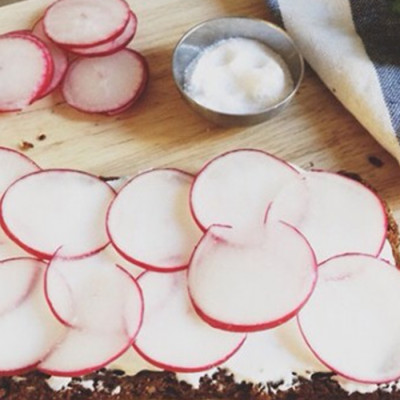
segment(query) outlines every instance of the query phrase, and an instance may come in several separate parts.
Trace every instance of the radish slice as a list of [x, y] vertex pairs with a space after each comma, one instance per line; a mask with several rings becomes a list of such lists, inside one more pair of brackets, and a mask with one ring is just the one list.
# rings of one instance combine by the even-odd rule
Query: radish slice
[[[30, 258], [19, 258], [2, 261], [0, 267], [2, 278], [7, 276], [7, 282], [10, 286], [9, 289], [4, 282], [2, 288], [1, 299], [4, 305], [0, 319], [0, 374], [12, 374], [21, 373], [33, 368], [42, 360], [65, 335], [66, 329], [56, 319], [50, 311], [44, 296], [43, 286], [44, 272], [46, 266], [44, 262]], [[11, 290], [16, 289], [18, 293]]]
[[15, 111], [20, 110], [30, 104], [46, 90], [52, 78], [53, 72], [53, 61], [49, 51], [43, 42], [31, 35], [23, 32], [12, 32], [0, 37], [0, 111]]
[[[29, 158], [23, 154], [14, 150], [0, 146], [0, 167], [1, 171], [0, 178], [0, 198], [9, 186], [18, 179], [27, 174], [40, 170], [40, 167]], [[18, 256], [27, 256], [28, 254], [18, 246], [6, 235], [2, 229], [0, 229], [0, 260], [2, 260]]]
[[103, 252], [87, 257], [73, 260], [62, 257], [57, 253], [50, 263], [46, 275], [46, 295], [54, 313], [64, 324], [68, 324], [71, 328], [68, 335], [40, 366], [40, 370], [57, 375], [79, 375], [99, 369], [121, 355], [132, 345], [142, 321], [143, 309], [142, 293], [134, 278], [123, 269], [115, 265], [107, 253]]
[[[112, 116], [117, 115], [122, 113], [130, 109], [135, 102], [135, 98], [133, 101], [124, 106], [112, 111], [104, 113], [107, 114], [105, 115]], [[143, 91], [145, 87], [146, 86], [143, 86]], [[140, 95], [141, 94], [138, 94], [138, 98]]]
[[303, 334], [310, 347], [318, 358], [331, 369], [352, 380], [368, 383], [377, 383], [395, 380], [400, 377], [400, 301], [400, 272], [384, 261], [367, 255], [357, 254], [336, 256], [319, 266], [319, 278], [314, 292], [309, 301], [297, 316]]
[[237, 228], [250, 227], [264, 224], [265, 211], [278, 192], [287, 184], [293, 180], [297, 180], [300, 175], [296, 170], [284, 161], [262, 151], [249, 149], [226, 152], [206, 164], [196, 177], [191, 193], [191, 205], [194, 217], [202, 229], [206, 229], [213, 224], [226, 225]]
[[243, 334], [222, 331], [211, 327], [198, 317], [191, 304], [187, 290], [186, 272], [177, 272], [169, 274], [161, 274], [153, 272], [146, 272], [138, 279], [143, 291], [145, 306], [145, 312], [142, 326], [134, 345], [139, 354], [149, 362], [161, 368], [178, 372], [193, 372], [205, 370], [220, 364], [226, 360], [238, 350], [247, 336]]
[[27, 260], [22, 258], [18, 258], [11, 262], [11, 260], [4, 260], [0, 261], [0, 318], [6, 313], [12, 311], [18, 307], [30, 294], [37, 281], [39, 272], [37, 268], [32, 266], [33, 261], [31, 259]]
[[140, 97], [147, 87], [148, 79], [146, 79], [142, 86], [137, 93], [134, 99], [133, 99], [128, 103], [122, 107], [119, 108], [105, 113], [106, 115], [111, 116], [117, 115], [127, 111], [131, 108]]
[[105, 1], [91, 0], [58, 0], [47, 9], [44, 18], [44, 26], [47, 36], [53, 41], [61, 45], [81, 47], [91, 47], [111, 40], [121, 34], [128, 22], [130, 14], [130, 10], [128, 4], [123, 0], [109, 0]]
[[104, 250], [109, 258], [111, 258], [115, 264], [122, 268], [135, 278], [139, 277], [144, 271], [144, 269], [138, 265], [129, 261], [118, 253], [112, 245], [108, 245]]
[[71, 377], [84, 375], [99, 370], [115, 360], [125, 352], [130, 346], [132, 341], [128, 343], [126, 335], [112, 335], [108, 333], [100, 332], [95, 332], [85, 329], [80, 330], [76, 329], [69, 329], [66, 337], [42, 363], [38, 367], [39, 370], [47, 374], [55, 376], [66, 376]]
[[142, 55], [135, 51], [128, 49], [123, 49], [118, 52], [108, 56], [101, 57], [79, 58], [70, 65], [63, 83], [63, 94], [69, 105], [81, 111], [88, 112], [109, 112], [119, 109], [136, 100], [142, 92], [148, 78], [148, 71], [146, 62]]
[[131, 11], [130, 14], [128, 23], [123, 32], [119, 36], [114, 39], [110, 41], [97, 46], [89, 47], [85, 48], [79, 47], [69, 47], [68, 50], [73, 53], [78, 55], [85, 56], [100, 56], [109, 55], [114, 53], [124, 48], [133, 38], [136, 32], [137, 26], [137, 19], [136, 14]]
[[111, 242], [123, 257], [145, 268], [160, 271], [170, 271], [182, 269], [187, 267], [192, 252], [202, 233], [192, 219], [189, 206], [189, 192], [193, 179], [192, 175], [175, 169], [155, 169], [138, 175], [131, 180], [118, 194], [110, 207], [107, 218], [107, 228]]
[[69, 257], [76, 257], [86, 255], [98, 251], [106, 246], [108, 242], [105, 226], [105, 215], [110, 202], [116, 194], [111, 187], [96, 177], [79, 171], [55, 169], [35, 172], [21, 178], [8, 188], [1, 201], [1, 223], [6, 233], [19, 245], [28, 251], [43, 258], [50, 258], [59, 247], [63, 245], [63, 254]]
[[314, 250], [319, 262], [338, 254], [353, 252], [359, 252], [378, 255], [385, 241], [387, 230], [387, 217], [383, 203], [376, 194], [360, 183], [338, 174], [321, 171], [305, 172], [302, 179], [287, 186], [275, 200], [268, 213], [268, 218], [284, 221], [297, 228], [306, 236]]
[[293, 317], [308, 299], [314, 287], [317, 275], [316, 261], [312, 250], [305, 238], [295, 229], [283, 223], [268, 223], [263, 229], [255, 230], [251, 236], [247, 233], [245, 238], [242, 231], [220, 226], [212, 226], [199, 243], [193, 255], [188, 272], [189, 291], [196, 310], [203, 319], [211, 325], [223, 329], [234, 331], [255, 331], [274, 327]]
[[29, 174], [36, 171], [40, 171], [40, 167], [33, 161], [25, 155], [17, 151], [4, 147], [0, 147], [0, 167], [1, 171], [0, 178], [0, 198], [9, 186], [18, 179], [25, 175]]
[[65, 52], [51, 41], [47, 37], [44, 31], [43, 23], [43, 19], [40, 19], [35, 25], [32, 30], [32, 34], [36, 36], [44, 42], [48, 48], [52, 57], [54, 65], [54, 70], [52, 79], [47, 88], [41, 95], [42, 98], [47, 95], [55, 89], [59, 84], [65, 75], [68, 65], [68, 58]]
[[141, 321], [143, 303], [140, 289], [133, 277], [124, 270], [116, 265], [111, 254], [105, 250], [99, 253], [79, 259], [68, 259], [63, 257], [61, 248], [50, 261], [46, 276], [45, 285], [46, 297], [54, 313], [61, 322], [80, 329], [87, 329], [112, 333], [116, 332], [125, 335], [130, 331], [129, 338], [134, 337]]

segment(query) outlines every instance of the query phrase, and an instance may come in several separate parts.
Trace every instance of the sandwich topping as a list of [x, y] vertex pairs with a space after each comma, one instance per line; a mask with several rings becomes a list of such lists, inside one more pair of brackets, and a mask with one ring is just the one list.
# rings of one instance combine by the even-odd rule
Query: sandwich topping
[[[197, 386], [200, 378], [221, 368], [233, 373], [236, 379], [265, 384], [276, 381], [280, 390], [296, 385], [296, 377], [308, 377], [315, 372], [332, 372], [347, 390], [369, 391], [400, 378], [400, 325], [392, 321], [400, 321], [400, 271], [396, 268], [387, 239], [388, 219], [384, 204], [373, 191], [359, 182], [328, 171], [303, 171], [272, 155], [256, 149], [239, 149], [216, 156], [194, 174], [172, 168], [157, 168], [138, 174], [120, 185], [120, 181], [107, 183], [85, 172], [59, 169], [42, 169], [22, 154], [6, 148], [0, 148], [0, 164], [12, 166], [1, 171], [0, 223], [2, 228], [0, 252], [1, 295], [0, 308], [0, 370], [1, 374], [14, 375], [34, 369], [53, 375], [47, 383], [56, 389], [64, 380], [104, 368], [119, 368], [132, 375], [142, 370], [167, 370], [177, 373], [178, 378]], [[26, 325], [35, 331], [28, 341], [21, 339]]]

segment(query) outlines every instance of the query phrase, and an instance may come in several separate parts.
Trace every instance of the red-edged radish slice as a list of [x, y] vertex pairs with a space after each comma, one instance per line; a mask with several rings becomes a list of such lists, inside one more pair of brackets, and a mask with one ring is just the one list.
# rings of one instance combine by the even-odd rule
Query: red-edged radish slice
[[124, 353], [130, 347], [133, 340], [127, 343], [126, 336], [119, 336], [103, 333], [105, 332], [95, 332], [85, 329], [81, 330], [70, 328], [67, 335], [38, 367], [39, 370], [47, 374], [55, 376], [67, 376], [71, 377], [84, 375], [99, 370], [112, 362]]
[[283, 223], [268, 223], [263, 229], [255, 230], [251, 237], [247, 231], [245, 238], [241, 230], [218, 226], [210, 227], [194, 251], [188, 272], [189, 292], [196, 310], [203, 319], [211, 325], [223, 329], [234, 331], [255, 331], [274, 327], [293, 317], [308, 299], [314, 287], [317, 276], [317, 266], [314, 254], [309, 244], [297, 230]]
[[111, 55], [100, 57], [78, 58], [70, 65], [63, 83], [63, 94], [68, 104], [81, 111], [88, 112], [110, 112], [121, 108], [137, 99], [142, 92], [148, 78], [148, 71], [147, 64], [143, 56], [139, 53], [130, 49], [123, 49]]
[[138, 91], [135, 97], [128, 103], [122, 107], [119, 108], [105, 113], [105, 114], [109, 116], [113, 116], [118, 115], [127, 111], [130, 110], [137, 100], [141, 97], [142, 93], [146, 90], [148, 79], [146, 79], [142, 86]]
[[[27, 174], [40, 170], [39, 166], [29, 158], [23, 154], [14, 150], [0, 146], [0, 167], [1, 171], [0, 178], [0, 198], [9, 186], [18, 179]], [[0, 229], [0, 260], [2, 260], [18, 256], [27, 256], [26, 252], [18, 246]]]
[[46, 12], [44, 18], [44, 26], [47, 36], [54, 42], [64, 46], [89, 47], [107, 42], [120, 35], [129, 21], [130, 11], [128, 4], [123, 0], [109, 0], [105, 1], [91, 0], [58, 0], [49, 7]]
[[213, 328], [208, 325], [197, 315], [192, 306], [187, 291], [187, 281], [185, 272], [178, 272], [167, 274], [161, 274], [154, 272], [147, 272], [139, 277], [139, 283], [143, 291], [145, 306], [143, 324], [134, 345], [138, 353], [149, 362], [161, 368], [178, 372], [193, 372], [206, 370], [225, 361], [238, 350], [246, 338], [245, 334], [228, 332]]
[[57, 318], [64, 323], [77, 328], [108, 332], [115, 332], [123, 334], [130, 332], [129, 337], [134, 336], [141, 322], [143, 303], [140, 289], [135, 280], [127, 271], [116, 265], [112, 253], [105, 250], [87, 257], [76, 259], [64, 259], [61, 248], [50, 261], [46, 275], [45, 286], [46, 296], [50, 306]]
[[50, 262], [46, 276], [46, 294], [52, 310], [59, 319], [70, 327], [68, 335], [40, 366], [40, 370], [57, 375], [79, 375], [99, 369], [121, 355], [132, 345], [142, 321], [143, 311], [143, 300], [141, 290], [133, 277], [122, 268], [114, 264], [113, 259], [104, 251], [97, 254], [83, 258], [71, 260], [56, 255]]
[[79, 47], [69, 47], [67, 50], [75, 54], [83, 56], [100, 56], [109, 55], [114, 53], [124, 48], [133, 38], [136, 32], [137, 28], [137, 19], [136, 14], [131, 11], [128, 23], [125, 28], [123, 32], [116, 38], [110, 41], [97, 46], [89, 47], [85, 48]]
[[319, 279], [313, 294], [298, 316], [299, 324], [305, 339], [317, 357], [332, 370], [352, 380], [369, 383], [376, 383], [397, 380], [400, 376], [400, 297], [400, 272], [384, 261], [368, 255], [356, 254], [349, 254], [331, 258], [319, 267]]
[[53, 42], [49, 40], [44, 31], [43, 23], [43, 19], [40, 19], [34, 26], [32, 30], [32, 34], [36, 36], [44, 42], [48, 48], [52, 57], [54, 65], [54, 70], [52, 79], [47, 88], [41, 95], [42, 98], [51, 92], [58, 86], [65, 75], [68, 65], [68, 58], [66, 53], [58, 46]]
[[378, 255], [385, 241], [387, 230], [387, 217], [383, 203], [375, 193], [360, 183], [351, 179], [338, 174], [322, 171], [303, 172], [302, 179], [287, 186], [274, 201], [268, 213], [268, 218], [284, 221], [297, 228], [306, 236], [314, 250], [319, 262], [339, 254], [350, 252], [359, 252]]
[[119, 108], [105, 113], [105, 114], [109, 116], [113, 116], [118, 115], [127, 111], [131, 109], [138, 99], [139, 99], [146, 89], [148, 81], [148, 79], [146, 79], [142, 86], [137, 93], [134, 99], [133, 99], [128, 103], [122, 107]]
[[112, 245], [108, 245], [104, 250], [109, 258], [111, 258], [115, 264], [127, 271], [129, 274], [135, 278], [139, 277], [145, 270], [143, 268], [136, 264], [129, 261], [125, 258], [120, 255]]
[[263, 225], [266, 209], [278, 192], [288, 183], [299, 178], [299, 173], [292, 167], [284, 161], [262, 151], [251, 149], [242, 149], [225, 153], [217, 157], [206, 164], [196, 177], [191, 193], [191, 205], [194, 217], [200, 226], [205, 229], [214, 224], [234, 226], [236, 228], [258, 226]]
[[16, 111], [22, 109], [30, 104], [46, 90], [53, 76], [53, 61], [49, 51], [42, 41], [30, 34], [18, 31], [20, 32], [11, 32], [0, 37], [0, 111]]
[[116, 194], [111, 187], [96, 177], [80, 171], [61, 169], [54, 169], [35, 172], [25, 176], [18, 180], [7, 189], [1, 201], [1, 224], [6, 233], [19, 245], [29, 252], [44, 258], [50, 258], [59, 247], [63, 246], [63, 254], [69, 257], [76, 257], [94, 253], [105, 247], [108, 242], [105, 225], [105, 217], [108, 206]]
[[[32, 267], [32, 260], [27, 261], [26, 259], [19, 258], [11, 262], [11, 259], [0, 261], [0, 318], [6, 313], [16, 309], [30, 294], [37, 281], [39, 272], [37, 268]], [[17, 266], [16, 269], [12, 267]]]
[[[122, 107], [112, 111], [104, 113], [107, 115], [110, 116], [114, 116], [122, 113], [129, 110], [135, 102], [135, 100]], [[145, 87], [146, 86], [143, 86], [143, 91]], [[140, 95], [139, 93], [138, 98]]]
[[15, 181], [23, 176], [31, 173], [40, 170], [40, 168], [35, 162], [25, 155], [17, 151], [4, 147], [0, 147], [0, 167], [1, 171], [0, 178], [0, 196], [2, 196], [8, 187]]
[[[18, 296], [8, 289], [1, 296], [3, 301], [10, 306], [10, 301], [15, 302], [15, 307], [8, 308], [0, 317], [0, 374], [14, 374], [24, 372], [37, 366], [63, 337], [67, 329], [55, 319], [48, 306], [43, 292], [44, 274], [46, 266], [44, 262], [30, 258], [17, 258], [4, 261], [0, 263], [0, 270], [9, 269], [0, 273], [7, 274], [10, 287], [22, 289]], [[7, 300], [7, 293], [10, 297]]]
[[191, 216], [189, 205], [189, 191], [194, 177], [186, 172], [174, 169], [154, 169], [138, 175], [122, 188], [111, 205], [107, 217], [107, 228], [111, 242], [120, 254], [130, 261], [148, 269], [163, 271], [170, 271], [182, 269], [187, 267], [192, 252], [202, 233], [193, 220]]

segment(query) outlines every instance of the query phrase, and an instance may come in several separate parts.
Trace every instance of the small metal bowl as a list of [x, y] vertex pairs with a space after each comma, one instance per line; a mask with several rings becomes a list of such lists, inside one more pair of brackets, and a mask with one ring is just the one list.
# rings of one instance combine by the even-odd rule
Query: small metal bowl
[[[245, 17], [224, 17], [208, 20], [194, 27], [185, 34], [177, 44], [173, 53], [172, 70], [174, 80], [182, 96], [194, 110], [207, 119], [219, 125], [230, 126], [239, 126], [260, 124], [276, 115], [287, 106], [299, 88], [304, 72], [304, 60], [292, 40], [287, 33], [277, 26], [264, 20]], [[294, 84], [293, 89], [284, 100], [260, 112], [248, 114], [234, 114], [221, 112], [208, 108], [191, 98], [185, 90], [185, 71], [194, 59], [207, 47], [221, 40], [233, 37], [239, 37], [257, 40], [263, 43], [281, 56], [287, 65]]]

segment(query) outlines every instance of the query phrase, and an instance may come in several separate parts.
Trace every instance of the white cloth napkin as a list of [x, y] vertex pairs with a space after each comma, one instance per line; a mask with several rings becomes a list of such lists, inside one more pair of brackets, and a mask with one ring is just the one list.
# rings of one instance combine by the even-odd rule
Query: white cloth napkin
[[294, 40], [307, 61], [331, 91], [371, 134], [400, 162], [400, 15], [394, 12], [391, 0], [266, 0], [268, 5], [275, 13]]

